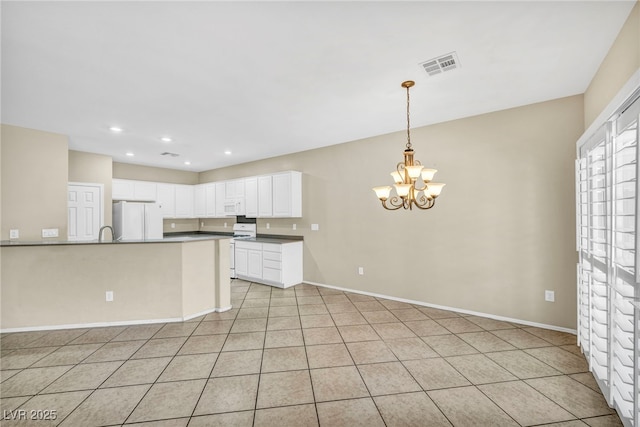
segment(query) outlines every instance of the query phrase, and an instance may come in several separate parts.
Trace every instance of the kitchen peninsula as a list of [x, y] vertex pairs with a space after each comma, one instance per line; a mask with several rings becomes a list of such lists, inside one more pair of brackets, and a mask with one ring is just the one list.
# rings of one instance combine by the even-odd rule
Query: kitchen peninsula
[[[51, 241], [34, 242], [2, 241], [0, 247], [2, 260], [1, 313], [0, 329], [4, 332], [38, 329], [55, 329], [159, 322], [182, 321], [215, 311], [219, 312], [230, 309], [229, 236], [210, 236], [202, 239], [176, 238], [145, 241], [132, 241], [115, 243]], [[110, 295], [113, 301], [106, 301]]]

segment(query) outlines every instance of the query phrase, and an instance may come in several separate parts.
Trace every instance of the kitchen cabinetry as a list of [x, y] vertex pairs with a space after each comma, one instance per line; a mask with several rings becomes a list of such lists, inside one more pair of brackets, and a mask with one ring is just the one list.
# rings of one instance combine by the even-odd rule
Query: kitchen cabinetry
[[194, 218], [194, 185], [175, 185], [175, 218]]
[[265, 243], [236, 240], [235, 245], [235, 259], [236, 273], [239, 278], [285, 288], [301, 283], [303, 279], [303, 241], [280, 243]]
[[248, 249], [242, 245], [238, 246], [237, 241], [235, 244], [234, 258], [234, 262], [236, 277], [244, 277], [248, 278]]
[[302, 204], [301, 197], [301, 172], [290, 171], [272, 175], [273, 209], [273, 217], [302, 217], [301, 208]]
[[206, 209], [207, 205], [206, 192], [206, 187], [204, 184], [194, 185], [194, 210], [193, 212], [195, 217], [199, 218], [203, 218], [207, 216], [206, 213], [207, 213]]
[[259, 212], [258, 211], [259, 200], [258, 197], [258, 178], [256, 177], [245, 178], [245, 215], [248, 217], [258, 217]]
[[215, 182], [215, 217], [225, 217], [225, 209], [226, 186], [225, 182]]
[[236, 275], [247, 280], [260, 280], [262, 277], [262, 243], [241, 241], [237, 240], [235, 243], [235, 261]]
[[176, 205], [175, 192], [175, 184], [163, 184], [159, 183], [157, 186], [157, 203], [159, 204], [163, 218], [174, 218], [175, 216]]
[[206, 200], [205, 204], [206, 206], [205, 216], [209, 218], [212, 217], [216, 217], [216, 183], [209, 183], [204, 185], [205, 189], [205, 196]]
[[235, 179], [233, 180], [225, 181], [225, 198], [230, 199], [241, 198], [245, 196], [245, 186], [244, 179]]
[[258, 193], [257, 195], [258, 199], [258, 217], [273, 217], [272, 180], [272, 175], [267, 175], [257, 177]]
[[157, 195], [157, 184], [154, 182], [141, 181], [117, 179], [113, 179], [112, 184], [112, 200], [139, 201], [156, 201]]
[[[263, 218], [276, 217], [302, 217], [302, 196], [301, 173], [296, 171], [288, 171], [279, 173], [249, 178], [246, 179], [247, 185], [247, 191], [245, 196], [247, 205], [247, 211], [246, 216], [251, 217]], [[257, 212], [248, 209], [250, 203], [254, 203], [257, 198]], [[253, 195], [254, 178], [257, 180], [257, 195]]]
[[252, 218], [302, 217], [302, 196], [301, 173], [296, 171], [288, 171], [274, 174], [236, 179], [195, 185], [188, 185], [142, 181], [119, 179], [112, 179], [112, 200], [157, 202], [161, 207], [163, 218], [219, 218], [238, 215], [245, 215]]

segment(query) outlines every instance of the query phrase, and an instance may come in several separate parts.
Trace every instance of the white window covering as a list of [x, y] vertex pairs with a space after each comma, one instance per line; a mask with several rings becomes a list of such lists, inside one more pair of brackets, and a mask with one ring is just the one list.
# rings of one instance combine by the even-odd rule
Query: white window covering
[[590, 368], [609, 403], [615, 408], [626, 426], [640, 426], [640, 400], [639, 393], [640, 373], [640, 274], [638, 270], [638, 211], [638, 118], [640, 114], [640, 100], [636, 100], [606, 123], [578, 149], [579, 157], [576, 164], [577, 220], [577, 248], [579, 253], [578, 276], [578, 342], [589, 362]]

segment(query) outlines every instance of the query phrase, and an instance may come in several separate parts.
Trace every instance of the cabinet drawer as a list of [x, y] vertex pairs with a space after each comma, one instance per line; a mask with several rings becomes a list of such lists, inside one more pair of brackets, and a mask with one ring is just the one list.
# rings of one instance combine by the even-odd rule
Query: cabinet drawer
[[266, 259], [263, 259], [263, 267], [268, 268], [274, 269], [281, 270], [281, 262], [279, 261], [270, 260]]
[[263, 244], [255, 242], [248, 242], [240, 240], [235, 240], [235, 244], [236, 248], [262, 251], [262, 246]]
[[263, 259], [266, 260], [271, 260], [280, 262], [282, 257], [282, 254], [277, 252], [267, 252], [266, 249], [263, 252]]
[[281, 276], [281, 272], [279, 269], [265, 268], [263, 270], [263, 279], [266, 280], [278, 283], [282, 282]]
[[281, 244], [266, 243], [262, 243], [264, 252], [265, 251], [274, 252], [282, 252], [281, 245]]

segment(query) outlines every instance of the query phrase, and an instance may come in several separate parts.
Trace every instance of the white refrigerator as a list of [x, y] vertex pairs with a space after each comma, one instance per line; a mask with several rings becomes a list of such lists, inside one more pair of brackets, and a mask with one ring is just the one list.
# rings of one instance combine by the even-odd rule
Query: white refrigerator
[[154, 203], [132, 202], [122, 201], [113, 203], [113, 218], [112, 218], [116, 240], [136, 240], [159, 239], [163, 239], [163, 218], [158, 204]]

